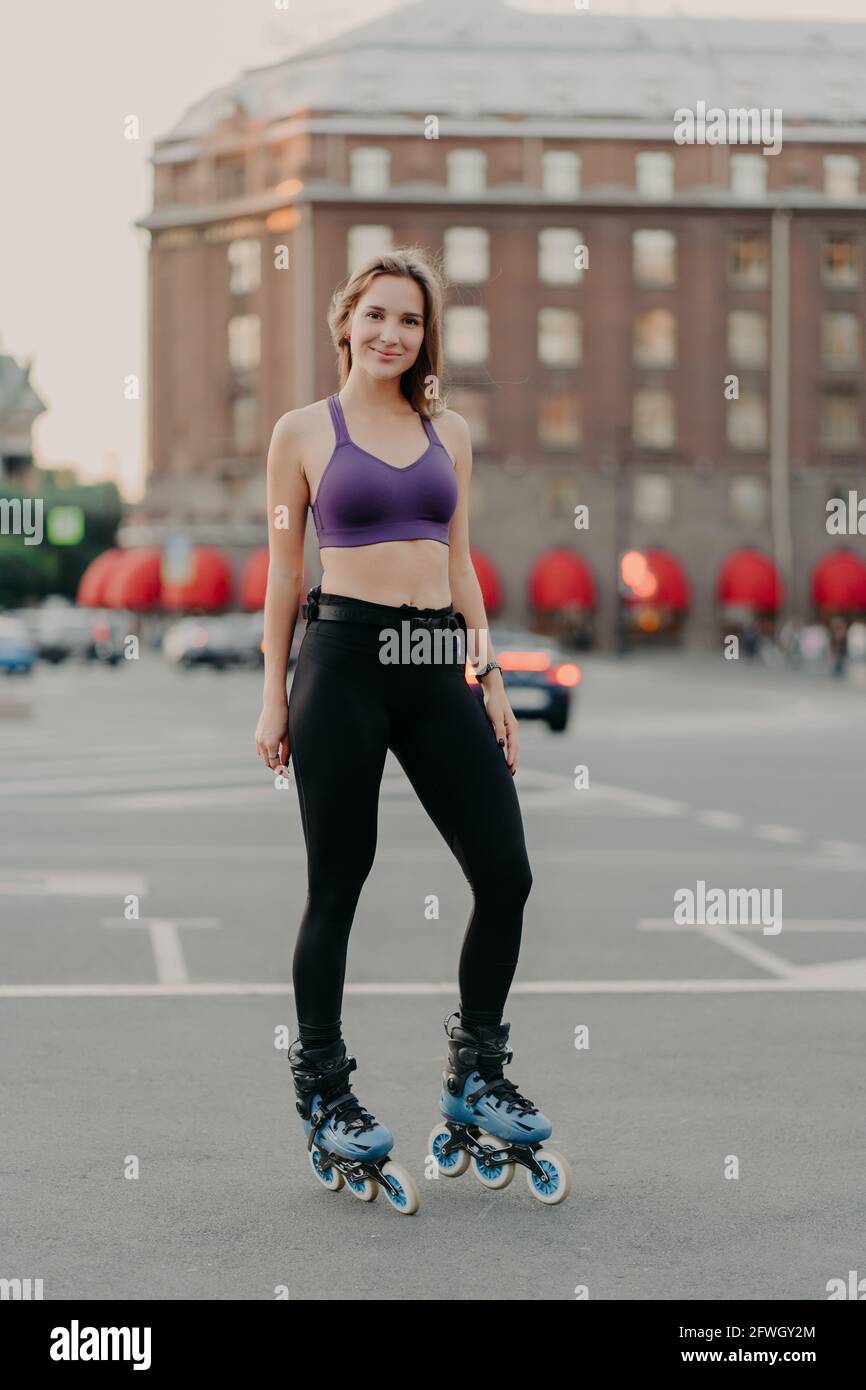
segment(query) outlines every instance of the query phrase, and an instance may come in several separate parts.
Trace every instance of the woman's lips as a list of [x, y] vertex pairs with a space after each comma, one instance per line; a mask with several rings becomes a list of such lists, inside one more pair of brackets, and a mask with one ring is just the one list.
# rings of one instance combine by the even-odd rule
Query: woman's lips
[[379, 355], [386, 359], [392, 359], [397, 357], [401, 354], [395, 353], [386, 353], [381, 350], [372, 347], [371, 349]]

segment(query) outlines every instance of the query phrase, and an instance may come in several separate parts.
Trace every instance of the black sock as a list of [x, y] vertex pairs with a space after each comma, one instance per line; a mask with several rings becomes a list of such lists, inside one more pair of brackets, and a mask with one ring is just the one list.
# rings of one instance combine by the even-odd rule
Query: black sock
[[312, 1024], [308, 1025], [299, 1023], [299, 1035], [302, 1046], [321, 1047], [337, 1041], [341, 1038], [341, 1020], [337, 1019], [334, 1023], [319, 1025]]

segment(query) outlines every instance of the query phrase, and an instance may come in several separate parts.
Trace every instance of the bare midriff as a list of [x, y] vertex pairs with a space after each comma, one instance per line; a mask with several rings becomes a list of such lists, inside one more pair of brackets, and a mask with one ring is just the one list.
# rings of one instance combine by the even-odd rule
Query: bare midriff
[[449, 547], [436, 540], [419, 539], [384, 542], [352, 547], [320, 547], [320, 557], [323, 568], [321, 587], [322, 593], [333, 593], [390, 606], [410, 605], [419, 608], [445, 608], [452, 602], [448, 570]]

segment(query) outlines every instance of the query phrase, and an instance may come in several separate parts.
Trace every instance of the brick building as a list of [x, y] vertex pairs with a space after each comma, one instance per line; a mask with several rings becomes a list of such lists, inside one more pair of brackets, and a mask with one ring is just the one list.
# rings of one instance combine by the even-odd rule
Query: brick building
[[[152, 542], [168, 520], [237, 551], [265, 541], [264, 459], [279, 414], [332, 392], [337, 378], [324, 318], [332, 290], [353, 264], [385, 244], [418, 243], [444, 253], [448, 281], [445, 396], [471, 423], [474, 457], [471, 536], [500, 568], [509, 618], [527, 620], [527, 574], [539, 553], [560, 546], [576, 549], [593, 568], [599, 587], [598, 636], [603, 643], [613, 634], [618, 555], [625, 546], [661, 546], [679, 558], [693, 589], [685, 639], [698, 645], [716, 641], [715, 577], [722, 560], [741, 545], [771, 553], [788, 584], [789, 611], [809, 615], [811, 567], [836, 543], [826, 531], [826, 499], [866, 490], [863, 331], [866, 308], [866, 24], [528, 14], [494, 0], [420, 2], [270, 66], [251, 70], [195, 104], [153, 148], [154, 207], [139, 223], [150, 232], [150, 482], [148, 496], [127, 518], [126, 543]], [[679, 143], [676, 112], [703, 103], [724, 113], [774, 112], [778, 152], [766, 156], [756, 136]], [[308, 572], [317, 578], [315, 532], [310, 520]], [[578, 504], [589, 506], [589, 529], [574, 529]], [[866, 556], [866, 535], [845, 542]]]

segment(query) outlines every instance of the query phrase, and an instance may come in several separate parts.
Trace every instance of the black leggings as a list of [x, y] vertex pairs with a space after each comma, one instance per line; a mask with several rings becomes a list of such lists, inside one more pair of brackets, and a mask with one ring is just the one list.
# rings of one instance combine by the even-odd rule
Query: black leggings
[[[361, 889], [373, 865], [376, 847], [379, 789], [388, 748], [399, 760], [420, 800], [457, 859], [472, 890], [474, 902], [459, 961], [460, 1004], [467, 1017], [500, 1019], [518, 961], [523, 911], [532, 883], [516, 786], [482, 703], [465, 680], [463, 660], [429, 664], [384, 664], [379, 658], [381, 639], [379, 625], [318, 619], [308, 622], [289, 696], [289, 740], [308, 860], [308, 894], [294, 952], [293, 973], [296, 1013], [309, 1041], [334, 1035], [339, 1024], [349, 935]], [[454, 609], [422, 610], [406, 605], [391, 609], [395, 629], [412, 614], [451, 613]], [[360, 601], [341, 596], [321, 594], [349, 606]]]

